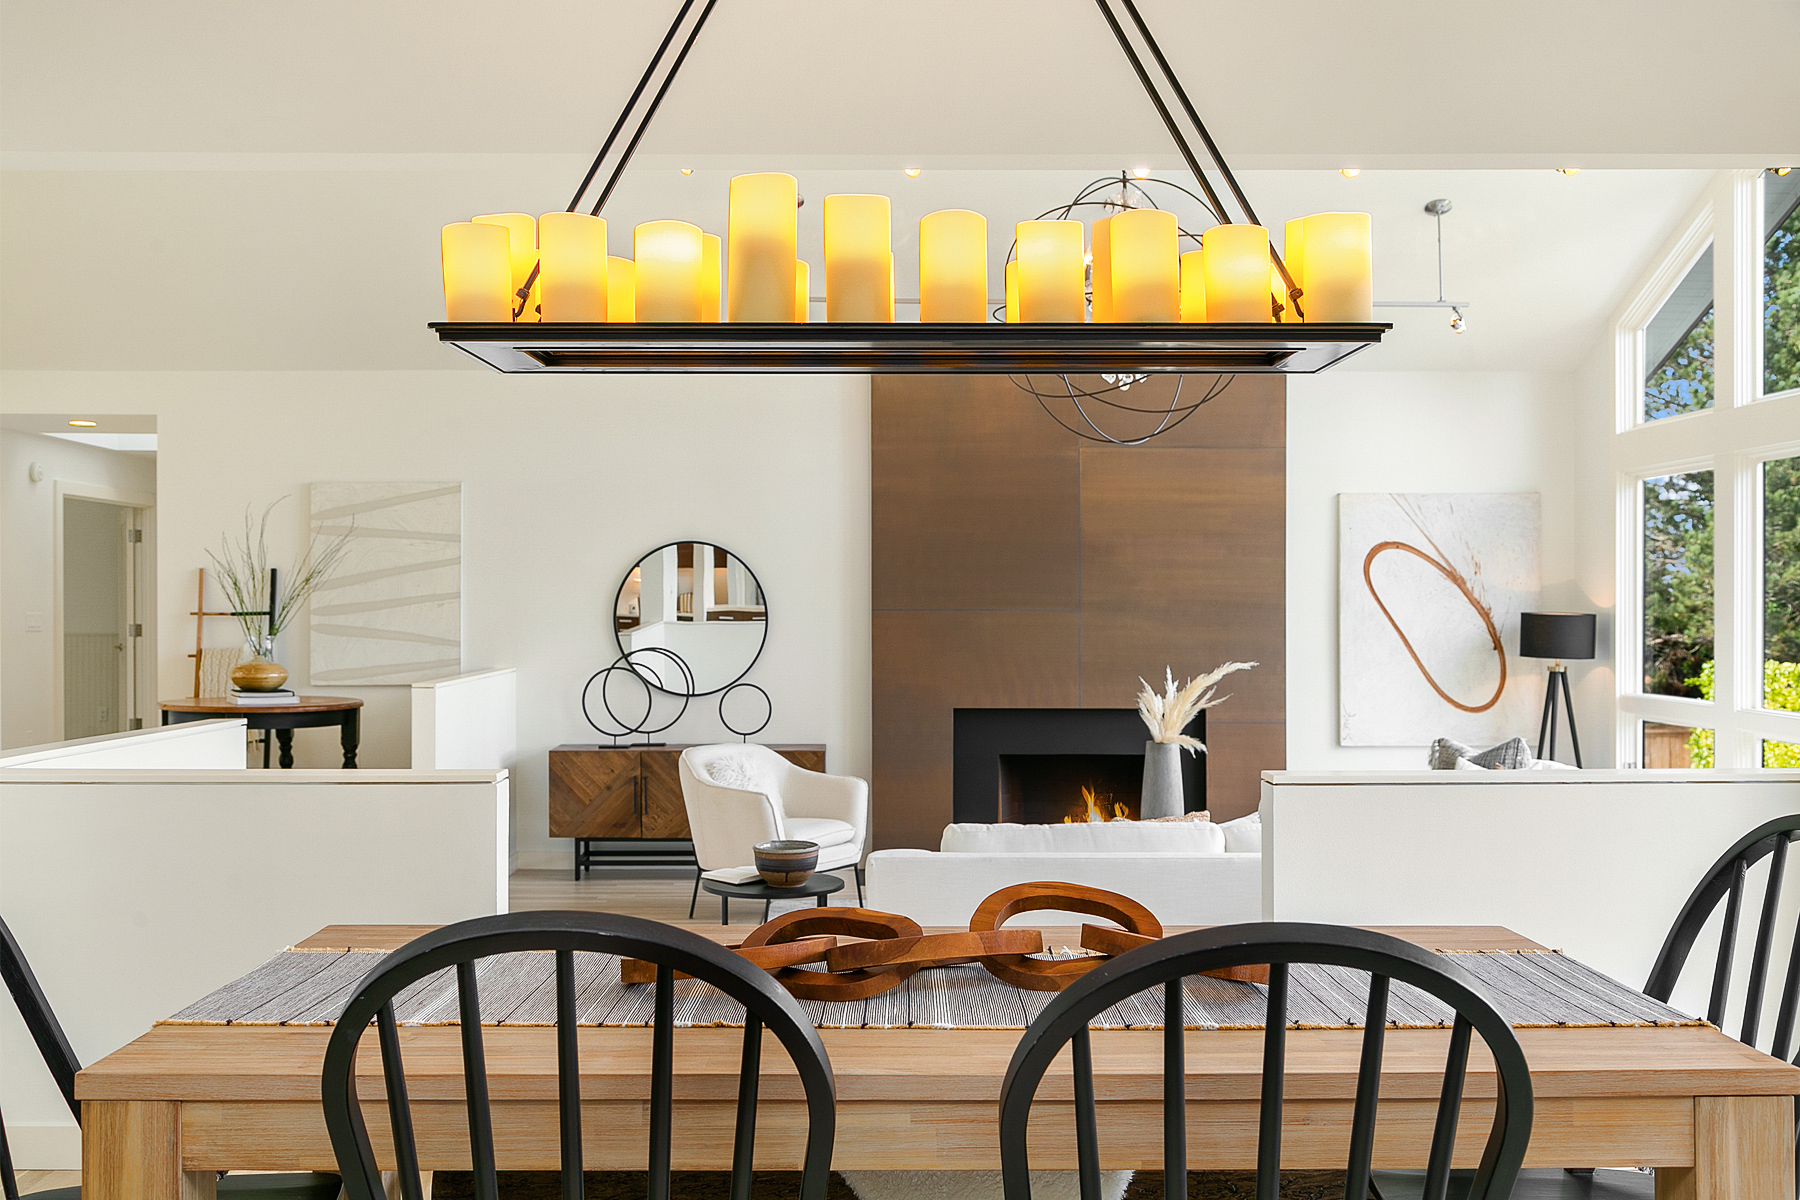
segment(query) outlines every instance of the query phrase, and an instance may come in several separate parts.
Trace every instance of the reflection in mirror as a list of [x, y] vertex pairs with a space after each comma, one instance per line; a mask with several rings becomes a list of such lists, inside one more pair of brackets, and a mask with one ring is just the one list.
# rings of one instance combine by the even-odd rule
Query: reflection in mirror
[[[620, 648], [647, 681], [667, 692], [697, 696], [717, 692], [742, 678], [758, 658], [767, 632], [766, 602], [757, 577], [741, 560], [723, 548], [695, 541], [669, 544], [647, 553], [629, 572], [619, 588], [615, 606], [615, 627]], [[668, 653], [632, 653], [653, 649], [678, 655], [694, 679], [691, 690]]]

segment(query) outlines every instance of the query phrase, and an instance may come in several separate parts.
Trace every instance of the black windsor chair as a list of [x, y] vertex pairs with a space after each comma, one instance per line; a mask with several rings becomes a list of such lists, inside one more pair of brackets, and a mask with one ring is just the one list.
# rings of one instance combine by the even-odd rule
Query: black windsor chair
[[[78, 1125], [81, 1120], [81, 1109], [75, 1095], [75, 1077], [81, 1066], [36, 977], [9, 927], [0, 919], [0, 971], [25, 1024]], [[322, 1173], [286, 1173], [228, 1176], [217, 1184], [220, 1195], [238, 1200], [334, 1200], [341, 1187], [338, 1176]], [[19, 1195], [13, 1162], [6, 1138], [4, 1120], [0, 1118], [0, 1179], [6, 1200], [17, 1200]], [[33, 1200], [79, 1200], [82, 1191], [78, 1186], [31, 1193]]]
[[[1698, 937], [1722, 899], [1725, 903], [1718, 948], [1714, 959], [1706, 1020], [1729, 1033], [1727, 1011], [1750, 869], [1766, 857], [1769, 862], [1736, 1039], [1755, 1048], [1759, 1040], [1789, 846], [1800, 834], [1800, 813], [1770, 820], [1744, 836], [1714, 863], [1687, 899], [1659, 952], [1643, 990], [1654, 999], [1669, 1002]], [[1800, 1062], [1800, 1049], [1794, 1045], [1796, 1008], [1800, 1001], [1800, 928], [1798, 924], [1788, 958], [1768, 1054], [1785, 1061]]]
[[[1498, 1093], [1495, 1116], [1478, 1170], [1467, 1191], [1468, 1200], [1507, 1200], [1521, 1165], [1532, 1128], [1533, 1092], [1526, 1059], [1509, 1024], [1496, 1010], [1477, 979], [1455, 963], [1395, 937], [1354, 928], [1304, 923], [1245, 923], [1179, 934], [1126, 953], [1083, 976], [1049, 1004], [1025, 1032], [1006, 1071], [1001, 1098], [1000, 1133], [1004, 1200], [1030, 1200], [1027, 1130], [1031, 1104], [1045, 1072], [1065, 1044], [1072, 1043], [1078, 1172], [1082, 1200], [1099, 1200], [1099, 1157], [1089, 1020], [1109, 1006], [1161, 984], [1166, 1012], [1182, 1012], [1183, 978], [1208, 969], [1270, 963], [1257, 1164], [1256, 1200], [1277, 1200], [1279, 1185], [1289, 964], [1330, 964], [1369, 972], [1371, 976], [1351, 1132], [1346, 1197], [1361, 1200], [1368, 1195], [1390, 982], [1399, 980], [1450, 1004], [1456, 1013], [1426, 1173], [1425, 1197], [1441, 1200], [1447, 1188], [1472, 1032], [1479, 1032], [1496, 1062]], [[1186, 1197], [1185, 1039], [1181, 1020], [1164, 1021], [1164, 1194], [1172, 1200]]]
[[396, 950], [361, 981], [328, 1041], [322, 1080], [324, 1115], [349, 1200], [386, 1200], [354, 1083], [357, 1050], [370, 1022], [376, 1023], [402, 1200], [422, 1200], [422, 1184], [392, 998], [408, 986], [445, 968], [455, 968], [468, 1122], [476, 1200], [497, 1200], [496, 1170], [475, 960], [521, 951], [554, 951], [562, 1200], [582, 1200], [583, 1173], [574, 953], [579, 951], [627, 956], [656, 963], [649, 1130], [649, 1200], [668, 1200], [670, 1195], [675, 971], [686, 972], [744, 1005], [746, 1012], [731, 1181], [731, 1200], [749, 1200], [762, 1034], [765, 1026], [778, 1037], [798, 1070], [806, 1098], [809, 1123], [800, 1200], [825, 1200], [835, 1133], [835, 1091], [829, 1058], [810, 1020], [788, 992], [743, 958], [690, 931], [640, 918], [608, 913], [531, 911], [473, 919], [438, 929]]

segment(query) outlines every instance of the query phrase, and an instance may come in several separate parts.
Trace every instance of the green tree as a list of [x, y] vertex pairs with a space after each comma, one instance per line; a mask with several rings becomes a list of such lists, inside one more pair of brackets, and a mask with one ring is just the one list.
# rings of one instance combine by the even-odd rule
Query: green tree
[[1709, 304], [1701, 318], [1689, 330], [1647, 374], [1643, 391], [1644, 419], [1652, 420], [1710, 407], [1712, 403], [1714, 367], [1713, 355], [1714, 308]]
[[1709, 470], [1646, 480], [1644, 484], [1644, 689], [1646, 693], [1699, 697], [1698, 679], [1713, 657], [1713, 472]]
[[1764, 608], [1765, 656], [1771, 660], [1800, 664], [1800, 456], [1767, 461], [1763, 469], [1764, 525]]
[[1764, 273], [1764, 393], [1770, 394], [1800, 387], [1800, 206], [1795, 206], [1771, 232], [1765, 244]]

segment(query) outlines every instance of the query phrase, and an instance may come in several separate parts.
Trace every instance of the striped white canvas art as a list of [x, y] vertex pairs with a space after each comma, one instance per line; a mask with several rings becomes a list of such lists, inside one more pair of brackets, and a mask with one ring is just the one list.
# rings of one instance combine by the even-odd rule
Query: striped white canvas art
[[461, 487], [460, 483], [314, 483], [311, 488], [312, 531], [321, 539], [349, 537], [349, 551], [336, 571], [315, 593], [310, 604], [311, 686], [407, 684], [461, 672]]

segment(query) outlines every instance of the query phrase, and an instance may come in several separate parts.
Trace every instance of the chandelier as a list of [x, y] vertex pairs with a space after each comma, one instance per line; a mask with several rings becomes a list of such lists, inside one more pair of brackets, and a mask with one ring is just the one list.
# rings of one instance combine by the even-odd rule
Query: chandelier
[[[1286, 222], [1283, 253], [1273, 244], [1132, 0], [1094, 1], [1192, 173], [1200, 194], [1186, 190], [1217, 223], [1199, 233], [1180, 229], [1173, 212], [1129, 201], [1136, 181], [1124, 180], [1124, 201], [1090, 224], [1073, 215], [1089, 198], [1016, 225], [1005, 268], [1003, 303], [990, 307], [989, 232], [984, 215], [963, 208], [931, 212], [918, 222], [919, 321], [896, 323], [890, 201], [886, 196], [838, 194], [824, 197], [822, 271], [796, 256], [800, 200], [796, 178], [779, 172], [741, 175], [731, 179], [724, 236], [676, 220], [650, 220], [631, 230], [632, 256], [611, 256], [603, 210], [718, 0], [685, 0], [564, 212], [483, 215], [442, 228], [442, 261], [447, 320], [430, 324], [440, 339], [504, 372], [969, 373], [1055, 376], [1080, 413], [1082, 398], [1163, 417], [1159, 433], [1205, 401], [1176, 397], [1167, 408], [1124, 404], [1118, 394], [1147, 374], [1317, 372], [1376, 342], [1392, 326], [1372, 320], [1370, 219], [1363, 213], [1324, 213]], [[1238, 213], [1233, 217], [1186, 134], [1195, 133]], [[825, 322], [810, 322], [812, 283], [823, 276]], [[1071, 375], [1113, 376], [1099, 387], [1076, 385]], [[1217, 384], [1194, 387], [1209, 399]]]

